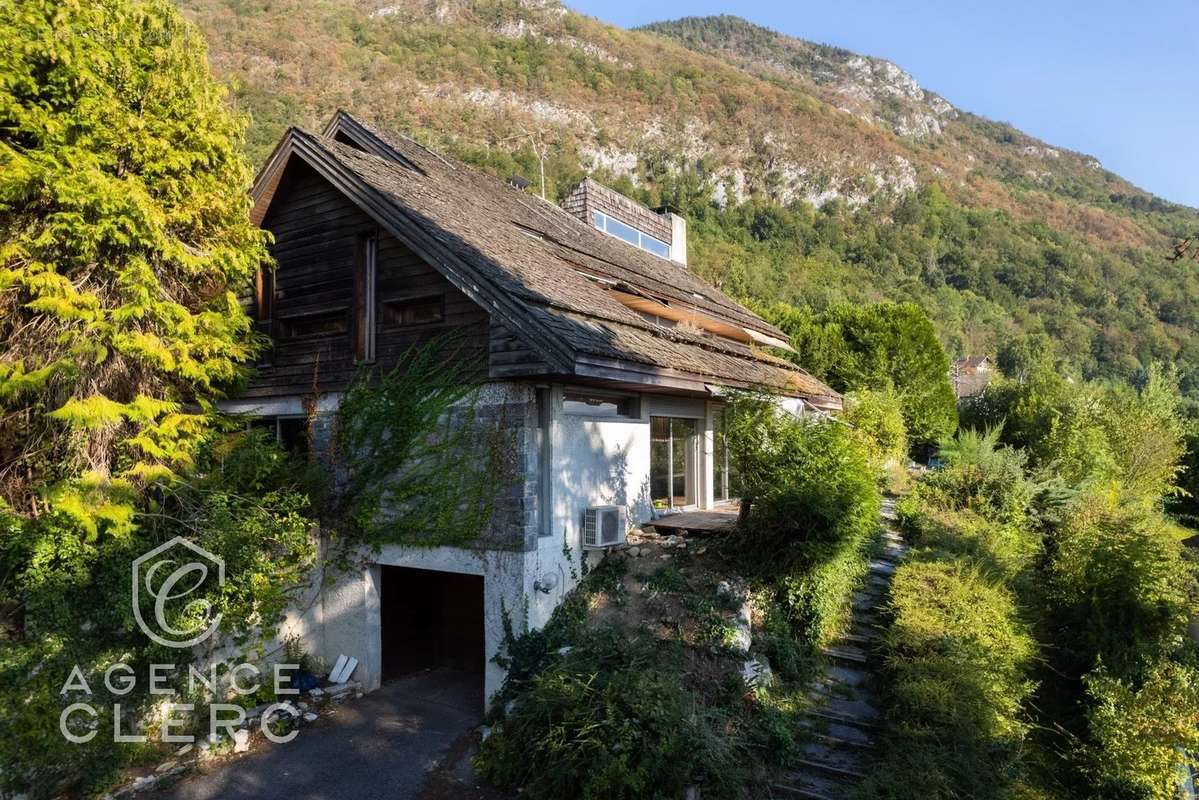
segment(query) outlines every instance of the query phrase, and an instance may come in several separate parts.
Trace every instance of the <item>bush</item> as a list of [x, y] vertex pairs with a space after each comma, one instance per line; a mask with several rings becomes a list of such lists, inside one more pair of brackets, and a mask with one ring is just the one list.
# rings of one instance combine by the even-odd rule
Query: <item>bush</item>
[[695, 750], [694, 710], [690, 697], [680, 689], [676, 675], [656, 669], [655, 644], [639, 638], [632, 648], [626, 641], [615, 644], [598, 658], [593, 648], [573, 653], [529, 679], [511, 716], [496, 725], [492, 735], [483, 744], [479, 761], [483, 775], [503, 786], [521, 787], [529, 798], [628, 798], [679, 795], [692, 778]]
[[796, 419], [777, 410], [767, 398], [744, 396], [734, 400], [726, 412], [731, 453], [743, 467], [744, 494], [738, 546], [748, 571], [764, 579], [787, 610], [796, 636], [814, 644], [827, 642], [847, 615], [849, 595], [865, 574], [868, 550], [878, 526], [881, 499], [865, 449], [850, 429], [837, 423]]
[[1028, 729], [1021, 707], [1033, 688], [1027, 673], [1037, 650], [1020, 617], [1014, 596], [1001, 582], [986, 577], [966, 560], [919, 559], [901, 565], [895, 576], [890, 607], [894, 618], [883, 640], [890, 690], [882, 744], [883, 764], [867, 782], [863, 796], [916, 798], [1005, 798], [1019, 774], [1019, 754]]
[[[738, 660], [711, 654], [697, 655], [678, 641], [659, 641], [648, 633], [606, 624], [594, 629], [571, 628], [576, 635], [568, 652], [546, 654], [540, 671], [506, 685], [505, 696], [513, 698], [512, 706], [483, 744], [476, 762], [481, 774], [503, 787], [518, 788], [529, 798], [601, 798], [605, 800], [681, 797], [688, 786], [701, 786], [705, 797], [735, 797], [753, 777], [755, 751], [780, 752], [794, 746], [769, 709], [747, 704]], [[700, 668], [688, 660], [707, 659]]]
[[1082, 754], [1095, 784], [1104, 797], [1122, 797], [1171, 800], [1179, 797], [1178, 776], [1181, 752], [1196, 752], [1199, 748], [1199, 672], [1192, 666], [1164, 660], [1151, 665], [1139, 685], [1115, 677], [1103, 666], [1086, 676], [1085, 685], [1090, 706], [1089, 729], [1091, 744]]
[[891, 390], [875, 391], [862, 389], [845, 397], [845, 411], [841, 418], [852, 427], [857, 438], [864, 448], [871, 466], [881, 475], [892, 464], [903, 465], [907, 460], [908, 442], [901, 404], [897, 395]]
[[999, 444], [1002, 427], [994, 427], [982, 433], [972, 430], [962, 430], [955, 438], [941, 442], [940, 456], [944, 463], [942, 468], [930, 474], [918, 489], [931, 504], [948, 510], [969, 509], [980, 514], [1014, 522], [1022, 522], [1034, 496], [1034, 486], [1025, 478], [1026, 457], [1022, 451]]

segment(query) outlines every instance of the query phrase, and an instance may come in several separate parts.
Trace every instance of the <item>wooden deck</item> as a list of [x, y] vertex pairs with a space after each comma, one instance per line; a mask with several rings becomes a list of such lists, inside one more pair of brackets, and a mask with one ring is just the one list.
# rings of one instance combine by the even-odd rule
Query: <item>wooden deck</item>
[[664, 534], [678, 533], [699, 535], [729, 531], [735, 526], [738, 515], [737, 510], [715, 510], [708, 511], [685, 512], [663, 516], [645, 524], [653, 527], [658, 532]]

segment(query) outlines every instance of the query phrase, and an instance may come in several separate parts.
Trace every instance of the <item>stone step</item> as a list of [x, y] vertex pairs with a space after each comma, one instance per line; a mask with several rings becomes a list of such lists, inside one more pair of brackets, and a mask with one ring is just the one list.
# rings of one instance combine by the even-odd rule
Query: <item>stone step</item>
[[[822, 648], [821, 653], [829, 658], [837, 660], [863, 664], [868, 661], [868, 653], [864, 650], [846, 641], [845, 643], [840, 643]], [[844, 640], [848, 640], [848, 635], [840, 637]]]
[[877, 722], [873, 719], [865, 719], [843, 715], [826, 708], [807, 710], [808, 716], [830, 726], [834, 725], [853, 727], [864, 732], [877, 728]]
[[825, 666], [824, 675], [817, 681], [833, 683], [853, 688], [859, 687], [866, 683], [870, 676], [869, 672], [861, 668], [832, 663]]
[[804, 756], [796, 762], [805, 768], [804, 772], [814, 770], [835, 777], [845, 779], [860, 779], [864, 777], [861, 751], [843, 747], [832, 746], [823, 742], [810, 742], [803, 746]]
[[883, 602], [883, 598], [879, 593], [867, 591], [855, 591], [852, 596], [853, 608], [855, 612], [860, 611], [873, 611], [879, 607]]
[[875, 559], [869, 562], [869, 569], [871, 573], [878, 575], [893, 575], [896, 569], [896, 563], [881, 559]]
[[875, 742], [866, 732], [863, 726], [852, 724], [835, 719], [812, 715], [804, 722], [804, 726], [814, 731], [814, 736], [819, 740], [834, 746], [868, 749], [873, 748]]
[[866, 724], [874, 723], [880, 716], [878, 709], [869, 702], [858, 697], [849, 697], [841, 696], [829, 689], [840, 688], [835, 685], [829, 686], [817, 683], [808, 695], [816, 704], [820, 712], [835, 715], [843, 720], [858, 720]]
[[848, 783], [818, 774], [793, 773], [788, 776], [787, 782], [774, 784], [771, 788], [777, 796], [784, 797], [804, 798], [806, 800], [844, 800], [849, 794], [851, 787]]
[[866, 649], [877, 643], [881, 638], [875, 633], [865, 633], [859, 632], [859, 628], [856, 626], [850, 630], [852, 631], [841, 634], [838, 638], [835, 646], [840, 646], [842, 643], [847, 644], [851, 644], [858, 648]]

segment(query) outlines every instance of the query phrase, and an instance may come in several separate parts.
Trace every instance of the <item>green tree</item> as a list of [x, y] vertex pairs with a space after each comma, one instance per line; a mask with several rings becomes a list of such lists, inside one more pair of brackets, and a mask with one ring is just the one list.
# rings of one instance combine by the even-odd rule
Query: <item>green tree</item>
[[239, 376], [252, 351], [251, 325], [235, 294], [268, 259], [265, 235], [249, 222], [246, 190], [252, 175], [241, 153], [244, 122], [223, 104], [224, 91], [210, 78], [203, 39], [167, 0], [0, 0], [0, 173], [0, 408], [2, 412], [0, 495], [22, 514], [44, 510], [38, 493], [48, 484], [58, 484], [50, 502], [79, 518], [92, 536], [100, 529], [127, 530], [131, 523], [130, 495], [143, 483], [168, 478], [191, 460], [211, 402]]
[[778, 304], [766, 310], [766, 317], [788, 334], [796, 351], [795, 360], [827, 381], [838, 391], [846, 392], [865, 389], [880, 391], [894, 390], [899, 397], [908, 436], [913, 444], [933, 442], [952, 434], [957, 426], [956, 401], [950, 380], [948, 358], [927, 315], [914, 304], [883, 303], [868, 305], [841, 303], [820, 312]]

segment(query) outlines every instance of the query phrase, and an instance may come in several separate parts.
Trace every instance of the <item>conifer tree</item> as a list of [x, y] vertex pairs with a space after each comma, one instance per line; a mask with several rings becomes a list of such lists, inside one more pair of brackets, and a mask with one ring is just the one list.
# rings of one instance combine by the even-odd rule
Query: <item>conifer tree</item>
[[77, 518], [91, 532], [130, 524], [129, 497], [147, 482], [166, 480], [188, 463], [213, 401], [238, 378], [253, 348], [252, 327], [235, 294], [267, 258], [265, 235], [250, 222], [247, 189], [252, 175], [241, 154], [244, 120], [225, 106], [223, 89], [211, 79], [203, 39], [167, 0], [0, 0], [0, 319], [0, 501], [23, 513], [37, 513], [49, 503]]

